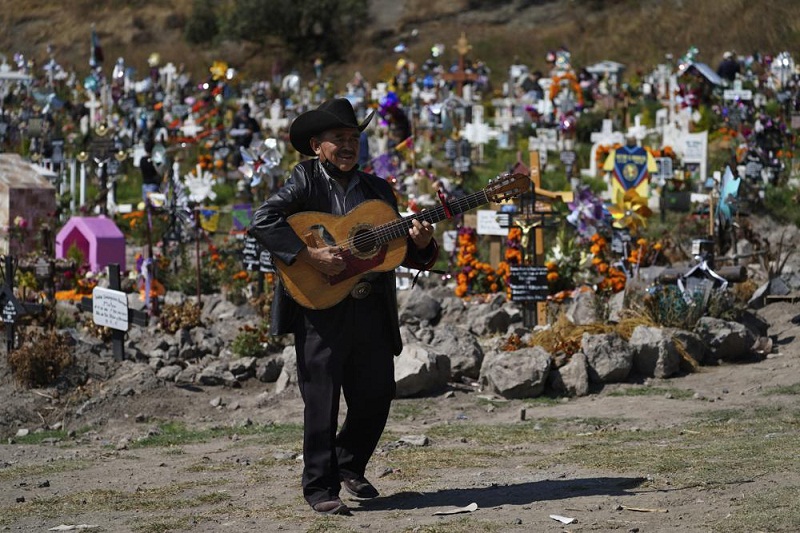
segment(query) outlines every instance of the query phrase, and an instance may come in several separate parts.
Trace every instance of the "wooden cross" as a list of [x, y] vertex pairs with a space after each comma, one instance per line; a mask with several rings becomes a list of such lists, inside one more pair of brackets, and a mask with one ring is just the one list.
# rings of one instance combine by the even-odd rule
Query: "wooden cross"
[[455, 81], [458, 95], [461, 97], [463, 96], [463, 86], [466, 81], [475, 81], [477, 78], [477, 74], [465, 72], [465, 56], [472, 48], [467, 39], [463, 31], [454, 49], [459, 53], [458, 70], [454, 72], [444, 74], [443, 78], [448, 81]]
[[[129, 322], [141, 326], [148, 326], [148, 315], [144, 312], [127, 308], [127, 295], [121, 291], [119, 264], [112, 263], [108, 265], [109, 283], [109, 289], [99, 291], [95, 287], [94, 298], [84, 297], [78, 307], [83, 311], [92, 312], [94, 322], [99, 325], [106, 325], [112, 329], [112, 349], [115, 360], [119, 361], [124, 360], [124, 340]], [[100, 294], [103, 298], [98, 298], [98, 304], [96, 307], [94, 300]], [[119, 306], [119, 299], [124, 299], [124, 303]], [[120, 316], [120, 306], [122, 310], [122, 316]]]

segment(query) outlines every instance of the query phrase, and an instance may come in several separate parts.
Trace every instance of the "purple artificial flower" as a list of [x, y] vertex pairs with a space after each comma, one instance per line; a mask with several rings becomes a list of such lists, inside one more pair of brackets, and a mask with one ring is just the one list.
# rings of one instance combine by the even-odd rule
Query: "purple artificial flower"
[[593, 193], [589, 187], [581, 187], [575, 195], [573, 202], [567, 204], [571, 212], [566, 218], [569, 223], [575, 226], [580, 236], [586, 238], [590, 237], [597, 232], [597, 227], [603, 220], [603, 202]]

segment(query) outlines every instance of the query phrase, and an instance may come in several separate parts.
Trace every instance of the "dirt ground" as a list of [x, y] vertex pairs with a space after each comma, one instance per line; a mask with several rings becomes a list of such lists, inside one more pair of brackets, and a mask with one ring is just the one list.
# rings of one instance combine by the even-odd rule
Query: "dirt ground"
[[[3, 367], [2, 399], [36, 411], [50, 423], [62, 415], [66, 426], [38, 443], [16, 436], [0, 444], [0, 531], [43, 531], [94, 526], [95, 531], [378, 531], [383, 532], [560, 531], [694, 532], [707, 531], [798, 531], [800, 473], [790, 451], [800, 440], [800, 419], [795, 402], [800, 391], [800, 308], [796, 303], [772, 303], [759, 312], [771, 323], [770, 334], [776, 342], [773, 352], [762, 361], [704, 367], [698, 372], [669, 379], [608, 386], [584, 398], [505, 401], [478, 390], [457, 386], [437, 397], [395, 400], [386, 434], [366, 473], [382, 494], [376, 500], [359, 502], [343, 494], [353, 516], [326, 517], [314, 514], [300, 497], [302, 403], [294, 388], [275, 396], [268, 385], [251, 380], [242, 388], [162, 386], [138, 392], [133, 377], [120, 370], [112, 381], [88, 386], [104, 401], [86, 404], [51, 397], [54, 391], [16, 389]], [[780, 430], [769, 430], [758, 421], [777, 412]], [[427, 436], [426, 446], [411, 446], [405, 436]], [[436, 515], [475, 504], [473, 512]], [[735, 446], [712, 451], [729, 439]], [[567, 525], [551, 515], [575, 520]]]

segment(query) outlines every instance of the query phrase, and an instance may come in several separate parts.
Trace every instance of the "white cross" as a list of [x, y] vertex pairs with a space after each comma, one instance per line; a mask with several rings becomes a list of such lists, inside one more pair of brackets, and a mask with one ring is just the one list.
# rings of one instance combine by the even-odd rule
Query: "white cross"
[[647, 128], [641, 124], [641, 114], [634, 116], [634, 126], [629, 127], [628, 131], [628, 135], [634, 136], [640, 144], [647, 134]]
[[185, 121], [181, 128], [182, 133], [187, 137], [191, 138], [196, 137], [197, 134], [205, 128], [195, 123], [193, 115], [190, 114]]
[[498, 101], [498, 102], [495, 106], [494, 127], [499, 127], [503, 131], [507, 132], [515, 122], [511, 103], [508, 99]]
[[272, 132], [273, 134], [277, 134], [282, 129], [288, 125], [288, 119], [282, 116], [282, 107], [280, 101], [277, 99], [273, 101], [270, 107], [268, 119], [263, 119], [263, 123], [265, 123]]
[[175, 74], [177, 73], [177, 69], [173, 63], [169, 62], [169, 63], [160, 69], [160, 75], [166, 77], [165, 86], [165, 90], [167, 93], [171, 92], [171, 88]]
[[89, 97], [89, 101], [84, 103], [84, 105], [89, 111], [89, 125], [90, 129], [94, 129], [97, 116], [96, 115], [96, 110], [102, 106], [101, 102], [97, 100], [93, 92], [89, 91], [88, 93]]
[[602, 145], [611, 146], [615, 144], [622, 144], [624, 141], [624, 135], [620, 132], [613, 131], [613, 123], [611, 119], [604, 119], [600, 132], [594, 132], [590, 134], [590, 139], [593, 143], [590, 154], [590, 165], [589, 169], [582, 169], [580, 174], [593, 177], [597, 177], [597, 164], [596, 157], [598, 148]]

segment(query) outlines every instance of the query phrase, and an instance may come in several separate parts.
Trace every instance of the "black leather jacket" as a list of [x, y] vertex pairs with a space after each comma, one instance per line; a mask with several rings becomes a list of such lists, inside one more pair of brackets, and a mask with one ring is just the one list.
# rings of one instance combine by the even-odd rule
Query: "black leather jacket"
[[[296, 260], [298, 254], [307, 246], [286, 221], [291, 214], [307, 211], [331, 213], [331, 201], [329, 184], [318, 160], [312, 159], [301, 162], [295, 166], [284, 186], [269, 198], [255, 212], [248, 233], [259, 241], [273, 256], [290, 265]], [[275, 295], [272, 305], [271, 334], [278, 335], [295, 332], [295, 324], [303, 310], [287, 293], [278, 279], [275, 288]], [[394, 341], [395, 356], [403, 349], [400, 337], [394, 271], [379, 274], [373, 282], [383, 284], [379, 292], [385, 295]], [[387, 202], [397, 211], [398, 207], [392, 188], [387, 182], [376, 176], [358, 171], [359, 180], [366, 199], [379, 199]], [[438, 257], [438, 245], [434, 239], [425, 250], [419, 250], [409, 237], [404, 266], [414, 269], [426, 270], [432, 267]]]

